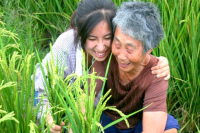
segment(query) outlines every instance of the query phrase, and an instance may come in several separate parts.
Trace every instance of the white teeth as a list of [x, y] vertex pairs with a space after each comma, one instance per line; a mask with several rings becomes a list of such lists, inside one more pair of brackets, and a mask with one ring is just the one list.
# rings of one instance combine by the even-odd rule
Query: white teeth
[[99, 55], [100, 56], [104, 55], [105, 53], [106, 52], [102, 53], [99, 53], [95, 51], [95, 53]]
[[101, 54], [98, 53], [99, 56], [100, 54], [100, 56], [104, 54], [105, 53]]

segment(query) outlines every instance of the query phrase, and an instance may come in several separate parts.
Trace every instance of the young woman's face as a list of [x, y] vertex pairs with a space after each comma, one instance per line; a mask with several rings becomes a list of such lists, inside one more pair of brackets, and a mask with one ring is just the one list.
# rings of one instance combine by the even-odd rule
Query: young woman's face
[[111, 50], [112, 33], [110, 28], [109, 27], [106, 21], [102, 20], [100, 23], [99, 22], [90, 33], [87, 39], [86, 38], [86, 43], [85, 48], [86, 52], [92, 56], [98, 61], [104, 61], [109, 54], [110, 54]]

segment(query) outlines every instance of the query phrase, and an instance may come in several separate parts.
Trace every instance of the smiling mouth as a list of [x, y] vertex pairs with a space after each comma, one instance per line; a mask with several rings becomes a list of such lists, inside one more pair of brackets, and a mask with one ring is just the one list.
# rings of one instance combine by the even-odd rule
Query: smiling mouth
[[126, 68], [130, 63], [119, 63], [119, 64], [122, 68]]
[[95, 51], [96, 56], [99, 57], [104, 57], [106, 52], [97, 52]]

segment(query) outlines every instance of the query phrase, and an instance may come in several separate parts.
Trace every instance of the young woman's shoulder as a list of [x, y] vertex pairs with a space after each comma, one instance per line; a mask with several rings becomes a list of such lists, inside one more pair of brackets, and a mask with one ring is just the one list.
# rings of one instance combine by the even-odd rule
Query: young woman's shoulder
[[60, 40], [72, 38], [74, 39], [75, 30], [73, 29], [69, 29], [64, 32], [60, 34], [60, 36], [56, 39], [59, 40]]
[[68, 30], [62, 33], [57, 39], [53, 46], [53, 48], [61, 48], [65, 51], [66, 50], [70, 51], [71, 50], [75, 50], [75, 46], [76, 46], [74, 42], [75, 32], [75, 30], [73, 29], [68, 29]]

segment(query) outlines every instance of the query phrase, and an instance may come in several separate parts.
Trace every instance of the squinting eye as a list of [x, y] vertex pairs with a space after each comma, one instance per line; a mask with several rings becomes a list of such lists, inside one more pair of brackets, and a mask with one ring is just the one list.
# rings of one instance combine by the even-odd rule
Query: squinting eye
[[111, 37], [107, 37], [109, 38], [104, 38], [107, 40], [111, 40]]
[[131, 51], [135, 51], [134, 50], [133, 48], [127, 48], [127, 50]]
[[120, 48], [120, 47], [119, 43], [115, 43], [116, 48]]
[[134, 52], [135, 50], [135, 48], [131, 47], [129, 48], [127, 48], [127, 52], [130, 53]]
[[90, 39], [90, 38], [87, 40], [94, 41], [96, 40], [94, 39]]

